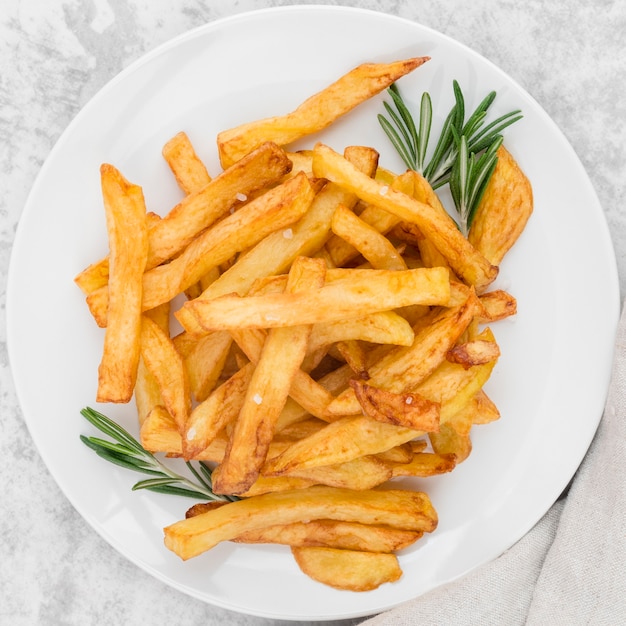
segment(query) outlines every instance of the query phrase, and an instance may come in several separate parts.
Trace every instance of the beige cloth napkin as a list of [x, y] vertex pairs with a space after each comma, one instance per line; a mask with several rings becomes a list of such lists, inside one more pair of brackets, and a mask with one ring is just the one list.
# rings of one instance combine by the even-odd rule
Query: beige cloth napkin
[[594, 440], [570, 487], [567, 497], [557, 502], [526, 536], [499, 558], [458, 581], [433, 591], [403, 605], [362, 622], [362, 626], [429, 626], [485, 625], [512, 626], [524, 624], [532, 626], [557, 625], [626, 625], [626, 309], [623, 309], [616, 339], [612, 378], [604, 413]]

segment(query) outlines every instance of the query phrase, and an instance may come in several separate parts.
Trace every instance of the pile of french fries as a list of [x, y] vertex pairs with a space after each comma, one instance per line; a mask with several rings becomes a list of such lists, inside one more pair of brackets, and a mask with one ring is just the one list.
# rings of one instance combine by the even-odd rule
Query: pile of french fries
[[186, 560], [224, 541], [289, 545], [300, 570], [319, 582], [341, 589], [366, 591], [402, 576], [396, 553], [437, 528], [437, 514], [426, 493], [414, 491], [401, 477], [427, 477], [451, 471], [471, 453], [471, 427], [497, 420], [500, 413], [483, 389], [501, 353], [489, 325], [516, 313], [515, 297], [501, 290], [489, 290], [503, 257], [517, 239], [532, 211], [532, 187], [510, 154], [500, 147], [498, 164], [467, 239], [463, 237], [426, 180], [413, 170], [397, 175], [379, 166], [376, 149], [354, 145], [339, 153], [319, 142], [306, 151], [289, 152], [290, 143], [321, 130], [429, 59], [417, 58], [394, 63], [360, 65], [286, 115], [261, 120], [219, 133], [217, 144], [223, 171], [212, 178], [183, 131], [167, 142], [162, 152], [185, 197], [163, 218], [147, 211], [141, 187], [126, 180], [112, 164], [101, 165], [101, 179], [110, 253], [75, 277], [97, 324], [104, 329], [104, 347], [98, 374], [97, 402], [126, 403], [135, 398], [142, 445], [150, 451], [214, 464], [213, 491], [241, 497], [238, 501], [199, 503], [181, 520], [164, 529], [166, 546]]

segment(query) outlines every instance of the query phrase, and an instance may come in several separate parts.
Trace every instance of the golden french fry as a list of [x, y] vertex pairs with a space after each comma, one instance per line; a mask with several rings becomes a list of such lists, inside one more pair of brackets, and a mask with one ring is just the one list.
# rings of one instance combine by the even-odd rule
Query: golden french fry
[[376, 229], [368, 224], [357, 216], [348, 208], [340, 204], [334, 212], [331, 226], [334, 233], [350, 244], [376, 269], [401, 270], [406, 270], [407, 266], [401, 255], [389, 240]]
[[143, 315], [141, 321], [141, 355], [146, 367], [158, 384], [163, 404], [172, 416], [179, 430], [183, 432], [191, 407], [191, 402], [188, 383], [182, 358], [177, 351], [168, 334], [154, 321], [150, 317]]
[[[418, 172], [409, 169], [410, 174], [413, 179], [413, 187], [412, 196], [419, 201], [427, 204], [434, 208], [438, 213], [446, 212], [439, 198], [428, 181]], [[449, 267], [449, 264], [444, 255], [436, 247], [431, 240], [423, 236], [420, 231], [416, 244], [419, 250], [423, 262], [426, 267], [433, 267], [438, 266]], [[411, 230], [418, 228], [413, 224], [403, 223]], [[413, 235], [417, 234], [413, 231]]]
[[393, 477], [407, 476], [422, 477], [427, 477], [450, 472], [457, 466], [457, 458], [455, 454], [447, 454], [424, 452], [420, 453], [416, 453], [410, 461], [406, 463], [394, 463], [390, 465]]
[[[326, 407], [332, 398], [331, 393], [310, 377], [312, 376], [299, 369], [295, 374], [290, 391], [291, 398], [314, 416], [324, 419]], [[251, 361], [256, 364], [259, 360], [265, 338], [265, 331], [260, 329], [247, 329], [239, 330], [231, 329], [231, 333], [235, 341]]]
[[193, 145], [185, 132], [179, 132], [166, 143], [163, 148], [162, 153], [183, 192], [188, 195], [201, 189], [212, 180], [204, 164], [198, 156]]
[[239, 495], [243, 498], [247, 498], [264, 494], [297, 489], [303, 489], [318, 484], [316, 481], [294, 476], [267, 477], [259, 475], [250, 487]]
[[[306, 353], [308, 338], [311, 330], [310, 326], [300, 325], [289, 327], [272, 329], [265, 340], [262, 351], [251, 378], [242, 409], [236, 421], [226, 456], [213, 475], [213, 488], [216, 493], [239, 494], [249, 489], [256, 479], [265, 460], [278, 418], [287, 400], [292, 383]], [[325, 266], [322, 261], [306, 257], [298, 257], [291, 266], [286, 293], [298, 293], [321, 287], [325, 276]]]
[[472, 446], [469, 434], [463, 435], [456, 431], [451, 424], [444, 424], [438, 433], [429, 433], [429, 438], [434, 451], [438, 454], [445, 455], [454, 455], [457, 464], [465, 461], [471, 452]]
[[316, 467], [336, 465], [367, 455], [376, 455], [424, 434], [424, 432], [376, 421], [364, 415], [338, 418], [319, 431], [292, 444], [280, 455], [269, 459], [262, 471], [266, 476], [278, 476]]
[[[138, 419], [140, 426], [153, 408], [163, 403], [160, 387], [158, 383], [146, 366], [142, 358], [140, 358], [134, 392], [135, 402], [137, 409]], [[165, 303], [146, 314], [154, 320], [164, 331], [169, 333], [169, 319], [170, 307], [169, 303]]]
[[148, 253], [148, 242], [145, 205], [142, 189], [128, 182], [117, 169], [105, 163], [101, 168], [101, 182], [112, 265], [108, 288], [109, 300], [108, 313], [111, 319], [111, 325], [105, 332], [103, 352], [98, 372], [97, 402], [128, 402], [132, 396], [135, 385], [140, 355], [142, 280]]
[[319, 486], [313, 486], [305, 489], [271, 493], [235, 501], [197, 516], [175, 522], [164, 529], [166, 547], [185, 560], [201, 554], [223, 541], [232, 540], [246, 532], [278, 524], [285, 524], [317, 519], [326, 519], [356, 522], [431, 533], [437, 526], [437, 515], [427, 495], [422, 492], [395, 489], [359, 491]]
[[437, 431], [439, 427], [439, 419], [440, 407], [438, 403], [430, 401], [418, 394], [408, 392], [399, 394], [375, 387], [360, 380], [352, 379], [350, 384], [365, 415], [378, 421], [427, 432]]
[[[364, 209], [359, 215], [359, 219], [383, 235], [392, 230], [401, 220], [397, 216], [373, 205], [366, 205]], [[334, 265], [341, 266], [354, 259], [359, 253], [357, 249], [341, 237], [334, 235], [329, 240], [325, 246]], [[379, 167], [375, 179], [397, 191], [410, 194], [413, 188], [413, 180], [410, 170], [398, 176], [394, 176], [386, 172], [381, 176], [382, 171]]]
[[338, 118], [385, 89], [398, 79], [412, 71], [427, 61], [429, 57], [420, 57], [384, 64], [363, 64], [346, 73], [335, 82], [309, 98], [289, 114], [264, 119], [241, 125], [218, 134], [217, 141], [220, 159], [223, 167], [228, 167], [265, 141], [273, 141], [282, 147], [306, 136], [324, 129]]
[[476, 340], [470, 340], [456, 345], [447, 352], [446, 357], [450, 362], [457, 363], [466, 368], [492, 361], [500, 356], [500, 351], [498, 346], [494, 341]]
[[477, 393], [472, 402], [472, 420], [473, 424], [486, 424], [498, 420], [500, 417], [500, 412], [495, 404], [482, 389], [481, 391]]
[[[158, 405], [146, 417], [140, 428], [140, 442], [145, 449], [152, 452], [162, 452], [174, 457], [182, 457], [182, 438], [177, 426], [172, 417], [164, 406]], [[196, 459], [205, 461], [218, 462], [223, 458], [227, 443], [227, 438], [221, 434], [213, 439], [212, 443], [200, 453]]]
[[393, 472], [389, 465], [373, 455], [366, 455], [341, 463], [310, 468], [296, 469], [283, 477], [290, 476], [310, 480], [314, 484], [358, 490], [372, 489], [384, 483], [393, 477]]
[[[399, 463], [397, 464], [409, 463], [412, 459], [415, 453], [422, 450], [413, 450], [412, 444], [416, 442], [407, 442], [409, 443], [402, 444], [388, 450], [375, 455], [377, 458], [387, 463]], [[427, 445], [424, 441], [424, 447]]]
[[196, 457], [217, 437], [224, 427], [235, 422], [245, 400], [246, 393], [253, 375], [254, 365], [249, 363], [234, 374], [220, 385], [202, 402], [193, 409], [186, 424], [186, 428], [183, 437], [183, 455], [188, 459]]
[[361, 276], [354, 275], [353, 280], [327, 284], [319, 289], [293, 294], [282, 293], [248, 297], [224, 296], [209, 301], [198, 299], [185, 303], [183, 307], [193, 313], [202, 327], [206, 330], [237, 328], [266, 328], [333, 321], [414, 304], [427, 304], [431, 305], [446, 304], [449, 298], [449, 288], [448, 271], [442, 268], [398, 271], [381, 271], [372, 276], [366, 269]]
[[533, 196], [531, 184], [511, 154], [502, 145], [498, 150], [496, 167], [476, 211], [468, 237], [473, 246], [478, 250], [494, 265], [499, 265], [507, 252], [518, 239], [533, 211]]
[[309, 342], [309, 352], [313, 352], [321, 348], [341, 341], [354, 340], [361, 340], [373, 343], [401, 345], [408, 346], [412, 344], [414, 339], [414, 333], [410, 325], [405, 318], [392, 311], [382, 311], [361, 317], [316, 324], [312, 330]]
[[292, 553], [299, 567], [306, 575], [319, 582], [338, 589], [359, 592], [370, 591], [379, 587], [383, 584], [397, 581], [403, 575], [396, 555], [389, 553], [381, 553], [340, 549], [324, 547], [292, 547]]
[[423, 536], [422, 532], [405, 530], [383, 526], [331, 520], [312, 520], [305, 523], [297, 523], [272, 526], [244, 533], [233, 540], [237, 542], [251, 544], [268, 543], [287, 545], [294, 547], [314, 546], [385, 553], [389, 553], [401, 550], [412, 544]]
[[415, 223], [426, 237], [430, 239], [438, 250], [443, 254], [453, 270], [469, 284], [474, 285], [480, 293], [497, 277], [498, 268], [491, 263], [463, 237], [453, 220], [446, 212], [435, 208], [376, 180], [365, 176], [359, 172], [340, 155], [327, 146], [318, 143], [314, 148], [313, 169], [315, 175], [329, 180], [356, 194], [360, 199], [387, 211], [408, 222]]
[[[205, 400], [215, 387], [222, 372], [232, 344], [232, 338], [230, 334], [224, 331], [220, 331], [193, 338], [193, 344], [182, 354], [191, 392], [197, 401], [201, 402]], [[175, 346], [180, 351], [175, 337]], [[183, 332], [179, 337], [184, 336]]]
[[483, 310], [479, 316], [479, 321], [483, 323], [488, 323], [504, 319], [517, 313], [517, 303], [515, 298], [510, 294], [502, 290], [494, 290], [481, 295], [480, 300], [483, 307]]

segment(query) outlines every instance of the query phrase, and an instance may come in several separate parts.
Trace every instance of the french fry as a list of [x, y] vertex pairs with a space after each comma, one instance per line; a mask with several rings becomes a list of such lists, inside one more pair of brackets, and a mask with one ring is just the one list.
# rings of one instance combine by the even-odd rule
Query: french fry
[[[204, 401], [215, 387], [222, 372], [232, 344], [232, 336], [228, 333], [224, 331], [207, 334], [199, 337], [194, 337], [192, 343], [186, 351], [182, 354], [191, 392], [198, 402]], [[179, 349], [174, 337], [175, 346]], [[183, 337], [183, 333], [177, 337]]]
[[[135, 402], [137, 409], [138, 420], [140, 425], [155, 407], [161, 405], [163, 401], [159, 384], [146, 366], [142, 358], [140, 357], [134, 391]], [[155, 323], [166, 332], [169, 333], [169, 319], [170, 307], [169, 302], [148, 312], [148, 316], [152, 318]]]
[[390, 468], [392, 473], [392, 477], [411, 476], [424, 478], [450, 472], [456, 467], [458, 461], [455, 453], [438, 453], [423, 452], [416, 453], [410, 461], [405, 463], [390, 463]]
[[164, 529], [166, 547], [185, 560], [201, 554], [221, 542], [235, 539], [244, 533], [269, 526], [319, 519], [326, 519], [356, 522], [431, 533], [437, 526], [437, 515], [427, 495], [422, 492], [403, 490], [372, 490], [358, 491], [319, 486], [313, 486], [305, 489], [271, 493], [231, 502], [225, 505], [197, 516], [175, 522]]
[[489, 323], [505, 319], [517, 313], [517, 303], [515, 298], [510, 294], [503, 290], [494, 290], [481, 295], [480, 299], [483, 309], [479, 317], [479, 321], [483, 323]]
[[461, 364], [466, 369], [475, 365], [487, 363], [496, 359], [500, 356], [499, 346], [494, 341], [476, 340], [471, 340], [466, 342], [460, 343], [453, 347], [447, 352], [446, 357], [450, 362]]
[[333, 216], [332, 225], [333, 232], [349, 243], [376, 269], [401, 270], [406, 270], [407, 266], [401, 255], [396, 250], [392, 243], [374, 228], [361, 219], [343, 205], [339, 205]]
[[428, 432], [435, 431], [439, 429], [439, 405], [415, 393], [403, 393], [399, 394], [375, 387], [361, 380], [351, 379], [350, 384], [365, 415], [378, 421], [403, 426], [411, 429]]
[[442, 268], [382, 272], [373, 276], [367, 272], [361, 277], [355, 276], [352, 281], [325, 285], [319, 289], [295, 294], [271, 294], [241, 298], [237, 296], [225, 296], [208, 301], [198, 299], [185, 303], [184, 307], [195, 315], [201, 326], [207, 331], [234, 328], [266, 328], [333, 321], [414, 304], [427, 304], [432, 305], [445, 304], [449, 297], [448, 271]]
[[358, 105], [384, 90], [397, 80], [428, 61], [429, 57], [421, 57], [384, 64], [363, 64], [346, 73], [335, 82], [309, 98], [289, 114], [268, 118], [238, 126], [218, 134], [217, 141], [220, 160], [223, 167], [228, 167], [265, 141], [272, 141], [283, 147], [306, 136], [322, 130]]
[[406, 548], [422, 537], [423, 533], [419, 531], [411, 531], [375, 525], [331, 520], [312, 520], [305, 523], [300, 522], [291, 524], [272, 526], [245, 533], [234, 539], [235, 542], [253, 544], [270, 543], [286, 545], [294, 547], [329, 547], [341, 549], [391, 553]]
[[457, 464], [463, 462], [470, 455], [472, 447], [471, 440], [469, 434], [464, 435], [459, 433], [451, 424], [444, 424], [438, 433], [429, 433], [429, 438], [434, 451], [438, 454], [445, 455], [454, 455]]
[[244, 366], [219, 386], [202, 402], [193, 409], [186, 424], [185, 432], [183, 436], [183, 454], [186, 459], [197, 457], [217, 437], [224, 427], [235, 422], [244, 403], [246, 395], [254, 370], [254, 365], [250, 363]]
[[498, 150], [496, 167], [476, 211], [468, 237], [471, 244], [495, 265], [499, 265], [508, 251], [518, 239], [533, 211], [533, 196], [531, 184], [511, 154], [502, 145]]
[[[383, 235], [392, 230], [401, 220], [397, 216], [373, 205], [366, 205], [364, 209], [359, 215], [359, 219]], [[351, 261], [359, 254], [358, 250], [344, 239], [334, 234], [326, 244], [326, 248], [335, 266], [342, 266]], [[389, 173], [381, 177], [381, 168], [379, 168], [375, 178], [395, 190], [404, 193], [411, 194], [413, 189], [413, 177], [410, 171], [395, 177]]]
[[[213, 488], [216, 493], [238, 494], [246, 491], [255, 481], [265, 460], [278, 418], [285, 404], [296, 373], [306, 353], [308, 338], [311, 330], [310, 326], [300, 325], [289, 327], [272, 329], [265, 340], [262, 351], [251, 378], [242, 409], [237, 419], [224, 460], [213, 473]], [[287, 286], [287, 293], [297, 293], [319, 288], [324, 283], [325, 265], [321, 261], [305, 257], [298, 257], [292, 265]]]
[[198, 156], [188, 136], [185, 132], [179, 132], [164, 145], [162, 151], [163, 156], [168, 164], [174, 175], [179, 186], [186, 195], [193, 193], [203, 188], [211, 181], [211, 177], [208, 172], [204, 164]]
[[327, 146], [318, 143], [314, 148], [313, 169], [315, 175], [329, 180], [356, 194], [361, 200], [385, 210], [403, 220], [416, 224], [424, 234], [445, 257], [451, 268], [469, 284], [474, 285], [479, 293], [483, 291], [497, 276], [498, 268], [491, 263], [463, 237], [453, 220], [446, 212], [419, 201], [408, 195], [397, 191], [391, 187], [361, 174], [340, 155]]
[[131, 399], [135, 385], [140, 357], [142, 278], [148, 254], [148, 241], [144, 198], [141, 188], [128, 182], [117, 169], [105, 163], [101, 168], [101, 182], [109, 242], [111, 261], [108, 292], [108, 313], [112, 323], [105, 333], [103, 352], [98, 372], [97, 402], [126, 403]]
[[406, 346], [412, 345], [414, 338], [414, 333], [410, 325], [405, 318], [392, 311], [383, 311], [362, 317], [339, 320], [332, 322], [314, 324], [309, 341], [309, 352], [313, 352], [321, 348], [341, 341], [354, 340], [361, 340], [373, 343], [401, 345]]
[[366, 455], [341, 463], [309, 468], [296, 469], [282, 477], [291, 476], [309, 480], [314, 484], [357, 490], [366, 490], [375, 488], [392, 478], [393, 472], [391, 467], [373, 455]]
[[338, 589], [359, 592], [370, 591], [379, 587], [383, 584], [397, 581], [403, 575], [397, 557], [393, 554], [330, 548], [324, 547], [292, 547], [292, 553], [299, 567], [306, 575], [319, 582]]
[[473, 424], [486, 424], [498, 420], [500, 417], [500, 412], [495, 404], [483, 390], [482, 390], [477, 393], [472, 402], [472, 420]]
[[178, 428], [181, 433], [185, 427], [191, 407], [189, 388], [183, 361], [169, 336], [157, 323], [145, 314], [141, 319], [140, 347], [141, 355], [147, 369], [157, 382], [164, 405], [172, 416]]

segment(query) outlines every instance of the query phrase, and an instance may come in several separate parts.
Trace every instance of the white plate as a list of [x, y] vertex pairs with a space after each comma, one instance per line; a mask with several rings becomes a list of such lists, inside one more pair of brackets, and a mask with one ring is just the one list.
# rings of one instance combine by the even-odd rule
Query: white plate
[[[272, 9], [209, 23], [153, 51], [116, 77], [86, 106], [64, 133], [43, 167], [22, 216], [14, 246], [8, 289], [9, 351], [19, 399], [34, 442], [56, 481], [82, 516], [120, 553], [170, 586], [213, 604], [253, 615], [295, 620], [348, 618], [387, 609], [456, 578], [501, 554], [533, 526], [568, 484], [589, 445], [600, 418], [608, 384], [619, 305], [615, 259], [602, 210], [582, 166], [563, 136], [534, 100], [496, 67], [461, 45], [413, 22], [364, 10], [319, 6]], [[191, 500], [129, 490], [137, 475], [104, 462], [79, 441], [79, 433], [95, 433], [78, 413], [83, 406], [94, 404], [102, 332], [95, 327], [72, 277], [106, 252], [105, 226], [99, 188], [99, 165], [106, 161], [116, 164], [130, 180], [143, 186], [149, 210], [165, 213], [181, 197], [159, 152], [164, 142], [180, 130], [186, 130], [212, 172], [219, 172], [214, 139], [219, 130], [255, 118], [286, 111], [360, 62], [389, 60], [428, 54], [433, 60], [400, 82], [404, 95], [416, 105], [423, 90], [431, 91], [439, 123], [452, 101], [451, 82], [457, 78], [468, 97], [468, 109], [493, 88], [499, 93], [493, 109], [501, 113], [520, 107], [526, 117], [506, 132], [506, 143], [534, 184], [535, 212], [520, 241], [503, 263], [498, 284], [514, 292], [520, 307], [516, 319], [494, 326], [503, 355], [487, 387], [503, 413], [500, 422], [475, 429], [473, 455], [452, 474], [418, 484], [429, 492], [441, 518], [438, 530], [400, 556], [404, 578], [368, 593], [339, 592], [314, 582], [299, 572], [286, 548], [225, 545], [185, 563], [163, 547], [162, 527], [182, 517]], [[382, 95], [353, 112], [322, 138], [337, 150], [354, 143], [378, 147], [384, 167], [403, 169], [380, 128], [375, 115], [382, 110]], [[98, 407], [136, 433], [132, 406]]]

